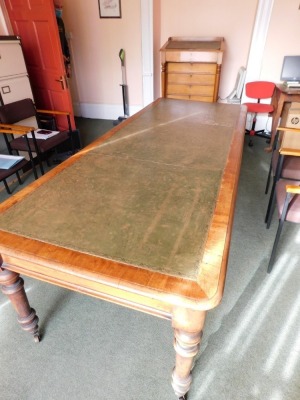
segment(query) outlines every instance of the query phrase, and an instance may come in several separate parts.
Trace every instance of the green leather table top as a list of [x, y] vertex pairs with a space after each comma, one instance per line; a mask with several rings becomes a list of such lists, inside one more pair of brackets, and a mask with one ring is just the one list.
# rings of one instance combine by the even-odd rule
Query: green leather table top
[[68, 167], [0, 215], [0, 229], [86, 253], [139, 266], [172, 275], [195, 279], [214, 209], [234, 130], [240, 111], [240, 106], [214, 103], [205, 103], [164, 99], [126, 125], [104, 142], [89, 150], [73, 164]]
[[166, 49], [170, 50], [170, 49], [174, 50], [178, 49], [183, 50], [195, 50], [199, 51], [210, 50], [219, 50], [221, 49], [222, 41], [220, 40], [205, 40], [207, 41], [201, 40], [169, 40], [166, 46]]

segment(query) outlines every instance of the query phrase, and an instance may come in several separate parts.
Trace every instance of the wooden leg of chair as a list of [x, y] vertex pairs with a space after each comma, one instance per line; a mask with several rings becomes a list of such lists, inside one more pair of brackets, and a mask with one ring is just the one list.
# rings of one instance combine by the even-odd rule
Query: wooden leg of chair
[[272, 189], [268, 206], [268, 208], [265, 221], [267, 229], [269, 229], [271, 223], [275, 208], [276, 199], [275, 186], [275, 182], [272, 188]]
[[271, 161], [268, 173], [267, 181], [265, 190], [265, 194], [267, 194], [268, 193], [271, 179], [272, 167], [272, 161]]
[[19, 172], [17, 170], [16, 174], [19, 184], [22, 185], [23, 184], [23, 180], [22, 182]]
[[280, 219], [279, 223], [275, 239], [272, 250], [268, 266], [267, 271], [269, 273], [272, 271], [275, 258], [277, 247], [281, 233], [284, 221], [282, 221]]
[[283, 165], [284, 157], [283, 155], [279, 154], [279, 156], [276, 168], [275, 175], [273, 179], [273, 182], [267, 211], [265, 218], [265, 223], [267, 224], [267, 228], [269, 228], [274, 210], [275, 204], [275, 191], [276, 185], [278, 181], [280, 178]]
[[31, 156], [31, 164], [34, 176], [37, 181], [38, 177], [38, 176], [35, 164], [33, 159]]
[[40, 338], [38, 324], [39, 319], [36, 314], [35, 310], [30, 307], [24, 288], [24, 281], [20, 277], [18, 273], [8, 270], [0, 266], [0, 283], [2, 291], [5, 295], [7, 295], [11, 302], [18, 315], [18, 321], [21, 325], [22, 329], [32, 334], [34, 337], [35, 342], [39, 342]]
[[45, 174], [43, 164], [42, 158], [40, 154], [38, 155], [37, 155], [40, 168], [41, 174], [42, 175], [44, 175]]
[[6, 179], [3, 179], [3, 182], [6, 190], [8, 194], [11, 194], [11, 192], [7, 183]]
[[267, 272], [269, 273], [272, 271], [276, 253], [277, 247], [282, 230], [284, 222], [286, 218], [286, 215], [288, 210], [288, 206], [290, 201], [291, 195], [289, 192], [286, 196], [281, 216], [279, 222], [278, 228], [276, 234], [272, 250], [268, 266]]

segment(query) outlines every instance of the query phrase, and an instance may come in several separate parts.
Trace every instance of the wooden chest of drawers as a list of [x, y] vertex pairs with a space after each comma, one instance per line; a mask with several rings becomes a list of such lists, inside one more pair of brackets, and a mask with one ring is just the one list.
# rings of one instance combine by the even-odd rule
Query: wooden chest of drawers
[[161, 50], [162, 68], [162, 97], [200, 101], [213, 102], [217, 101], [221, 67], [223, 52], [223, 38], [175, 38], [171, 37]]

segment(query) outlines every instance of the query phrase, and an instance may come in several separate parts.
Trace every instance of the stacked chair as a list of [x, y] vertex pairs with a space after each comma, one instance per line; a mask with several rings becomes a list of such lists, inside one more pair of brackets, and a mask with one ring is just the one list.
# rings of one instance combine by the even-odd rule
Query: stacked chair
[[[0, 107], [0, 122], [2, 127], [8, 129], [7, 135], [5, 136], [9, 142], [8, 149], [10, 153], [14, 150], [18, 152], [21, 151], [36, 154], [42, 174], [44, 174], [42, 163], [43, 155], [47, 160], [48, 153], [55, 149], [64, 142], [68, 140], [70, 141], [73, 152], [75, 151], [72, 145], [72, 132], [70, 118], [70, 114], [66, 112], [51, 110], [37, 110], [34, 105], [32, 99], [28, 98], [7, 104]], [[66, 116], [69, 129], [61, 131], [56, 135], [48, 139], [36, 139], [34, 131], [43, 127], [40, 122], [42, 113], [53, 117], [60, 116]], [[26, 141], [24, 135], [21, 134], [17, 137], [12, 137], [8, 140], [9, 129], [15, 129], [16, 125], [20, 127], [27, 128], [31, 137]]]
[[[14, 165], [9, 168], [5, 169], [0, 168], [0, 182], [3, 182], [6, 190], [8, 194], [11, 194], [7, 181], [8, 178], [15, 174], [17, 177], [18, 181], [20, 185], [23, 183], [20, 176], [19, 171], [22, 170], [27, 167], [29, 161], [24, 158], [18, 162]], [[7, 129], [2, 127], [2, 124], [0, 124], [0, 133], [6, 133]], [[19, 130], [15, 129], [16, 130], [11, 130], [11, 134], [15, 134], [16, 135], [20, 134], [20, 128]], [[28, 129], [27, 128], [23, 130], [23, 134], [27, 134], [25, 133], [28, 132]]]
[[271, 162], [266, 190], [267, 191], [269, 186], [270, 178], [273, 171], [273, 182], [267, 211], [265, 219], [268, 229], [270, 226], [276, 204], [279, 218], [279, 223], [269, 262], [268, 267], [268, 273], [271, 273], [275, 259], [277, 248], [282, 230], [285, 221], [300, 223], [300, 129], [280, 127], [277, 130], [276, 139], [274, 143], [277, 142], [278, 150], [274, 147]]
[[[265, 194], [267, 194], [269, 190], [271, 179], [271, 177], [273, 181], [273, 185], [272, 190], [274, 190], [274, 181], [276, 169], [279, 157], [279, 147], [281, 146], [282, 138], [284, 131], [289, 130], [289, 128], [279, 126], [276, 133], [272, 148], [272, 154], [271, 159], [265, 191]], [[283, 161], [281, 169], [281, 178], [285, 179], [300, 180], [300, 158], [296, 156], [288, 156], [283, 158]], [[294, 131], [294, 129], [291, 130]]]
[[[0, 133], [3, 134], [7, 147], [8, 152], [10, 155], [23, 153], [27, 154], [36, 180], [39, 177], [36, 169], [36, 164], [38, 164], [42, 175], [44, 174], [43, 161], [45, 160], [48, 162], [51, 152], [55, 151], [61, 144], [69, 140], [73, 154], [74, 148], [71, 125], [70, 114], [66, 112], [51, 110], [37, 110], [31, 98], [28, 98], [0, 106]], [[56, 116], [67, 118], [67, 130], [58, 131], [54, 136], [45, 139], [40, 139], [36, 137], [36, 130], [44, 128], [40, 121], [45, 114], [52, 123], [51, 130], [57, 131], [55, 120]], [[7, 190], [6, 178], [10, 175], [18, 171], [25, 166], [25, 160], [23, 166], [16, 171], [14, 167], [14, 172], [10, 169], [5, 171], [1, 170], [0, 178], [4, 183]], [[21, 181], [19, 176], [17, 175], [19, 182]]]

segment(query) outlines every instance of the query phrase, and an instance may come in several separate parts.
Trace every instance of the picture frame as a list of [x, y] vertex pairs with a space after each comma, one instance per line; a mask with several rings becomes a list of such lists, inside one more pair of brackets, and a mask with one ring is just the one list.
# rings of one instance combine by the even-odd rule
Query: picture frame
[[98, 0], [99, 4], [99, 10], [100, 18], [121, 18], [121, 0]]

